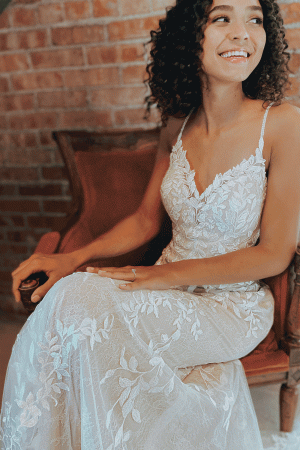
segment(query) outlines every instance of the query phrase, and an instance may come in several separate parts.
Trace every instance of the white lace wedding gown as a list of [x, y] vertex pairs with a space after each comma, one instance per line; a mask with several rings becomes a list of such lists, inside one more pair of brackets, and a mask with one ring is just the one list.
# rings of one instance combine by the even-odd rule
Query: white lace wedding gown
[[[17, 337], [8, 367], [4, 391], [0, 427], [0, 450], [261, 450], [263, 446], [246, 378], [239, 358], [249, 353], [269, 332], [273, 319], [273, 297], [268, 286], [260, 280], [232, 284], [204, 286], [184, 286], [162, 291], [123, 291], [118, 288], [119, 281], [101, 278], [97, 274], [75, 273], [56, 283], [28, 319]], [[162, 264], [187, 259], [212, 257], [255, 245], [259, 236], [261, 215], [266, 193], [267, 181], [263, 154], [263, 138], [268, 109], [265, 114], [259, 146], [251, 157], [223, 174], [217, 175], [211, 185], [200, 196], [182, 146], [181, 136], [185, 123], [170, 156], [170, 166], [161, 186], [162, 200], [173, 222], [173, 238], [156, 264]], [[182, 381], [194, 366], [198, 366], [199, 378], [196, 383], [186, 384]]]

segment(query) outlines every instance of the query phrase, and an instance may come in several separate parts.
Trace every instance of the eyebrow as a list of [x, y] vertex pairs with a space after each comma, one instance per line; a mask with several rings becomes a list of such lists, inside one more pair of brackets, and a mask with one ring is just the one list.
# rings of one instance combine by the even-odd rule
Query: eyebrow
[[[234, 8], [232, 6], [228, 5], [218, 5], [220, 6], [216, 6], [209, 11], [209, 15], [210, 14], [215, 11], [218, 10], [232, 11]], [[262, 6], [258, 6], [254, 5], [246, 8], [252, 11], [258, 11], [263, 12], [263, 11], [261, 7]]]

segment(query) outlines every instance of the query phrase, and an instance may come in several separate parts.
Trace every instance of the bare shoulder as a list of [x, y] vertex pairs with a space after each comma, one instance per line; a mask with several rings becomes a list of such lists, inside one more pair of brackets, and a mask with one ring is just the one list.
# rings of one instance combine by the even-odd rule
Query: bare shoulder
[[300, 139], [300, 108], [299, 108], [288, 103], [283, 103], [282, 105], [276, 106], [271, 109], [271, 117], [270, 126], [275, 141], [279, 139], [287, 139], [288, 142], [290, 138], [298, 136]]

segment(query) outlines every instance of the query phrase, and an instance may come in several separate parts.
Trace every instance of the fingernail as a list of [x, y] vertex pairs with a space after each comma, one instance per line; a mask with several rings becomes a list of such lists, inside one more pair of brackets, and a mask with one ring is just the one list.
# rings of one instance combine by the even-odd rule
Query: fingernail
[[98, 274], [101, 274], [106, 272], [102, 270], [98, 270]]
[[38, 301], [42, 298], [40, 296], [36, 295], [32, 297], [31, 300], [33, 303], [39, 302]]
[[90, 272], [94, 271], [94, 268], [92, 267], [88, 267], [87, 266], [86, 271]]
[[121, 284], [123, 285], [119, 285], [119, 287], [127, 287], [127, 285], [125, 284]]

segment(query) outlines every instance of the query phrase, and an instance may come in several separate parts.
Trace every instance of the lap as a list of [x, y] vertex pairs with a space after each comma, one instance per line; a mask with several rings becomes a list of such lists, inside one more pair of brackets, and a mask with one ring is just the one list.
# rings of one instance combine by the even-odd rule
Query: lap
[[[268, 333], [272, 320], [271, 303], [263, 306], [263, 296], [252, 293], [253, 307], [249, 309], [240, 293], [228, 292], [217, 295], [206, 293], [198, 295], [174, 289], [158, 291], [123, 291], [118, 288], [119, 281], [100, 277], [96, 274], [77, 272], [57, 282], [36, 309], [31, 318], [38, 317], [34, 332], [45, 333], [46, 329], [53, 333], [59, 327], [64, 330], [84, 328], [85, 332], [94, 335], [95, 343], [106, 335], [114, 341], [123, 340], [123, 333], [139, 341], [149, 351], [163, 353], [165, 362], [173, 369], [177, 367], [184, 367], [202, 364], [224, 362], [239, 358], [250, 352]], [[255, 294], [259, 301], [254, 302]]]

